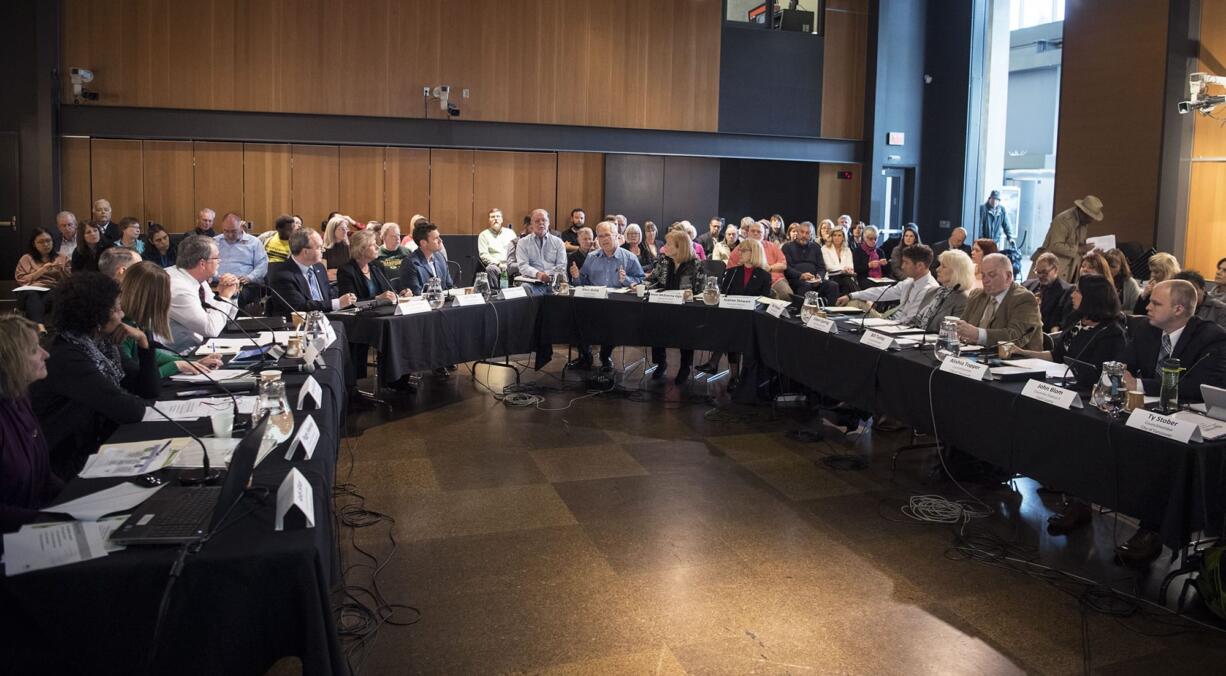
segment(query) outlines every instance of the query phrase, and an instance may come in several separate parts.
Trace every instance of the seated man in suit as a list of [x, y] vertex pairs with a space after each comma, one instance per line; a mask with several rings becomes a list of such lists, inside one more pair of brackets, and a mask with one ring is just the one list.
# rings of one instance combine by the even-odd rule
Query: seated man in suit
[[942, 253], [949, 250], [961, 250], [970, 255], [971, 251], [971, 247], [966, 244], [967, 232], [963, 227], [957, 227], [952, 230], [949, 238], [935, 243], [932, 247], [935, 262], [932, 271], [935, 273], [940, 264], [939, 259]]
[[1036, 259], [1033, 269], [1035, 276], [1023, 282], [1023, 287], [1038, 297], [1044, 332], [1058, 331], [1071, 309], [1071, 295], [1073, 286], [1059, 277], [1059, 260], [1053, 253], [1045, 252]]
[[443, 291], [452, 288], [454, 284], [450, 276], [446, 259], [442, 252], [442, 242], [437, 225], [420, 220], [413, 230], [412, 237], [419, 248], [407, 257], [400, 270], [400, 285], [402, 289], [409, 289], [413, 295], [421, 295], [431, 278], [439, 278]]
[[980, 264], [983, 286], [970, 294], [957, 329], [958, 336], [964, 343], [991, 346], [1006, 341], [1024, 349], [1037, 350], [1042, 349], [1042, 329], [1039, 308], [1035, 296], [1015, 282], [1010, 259], [1002, 254], [988, 254]]
[[321, 235], [315, 230], [303, 228], [292, 233], [289, 242], [291, 256], [287, 262], [270, 264], [268, 276], [269, 286], [273, 292], [268, 299], [270, 312], [288, 314], [294, 311], [317, 311], [329, 312], [347, 307], [356, 303], [356, 294], [348, 293], [338, 296], [329, 284], [326, 270], [322, 263], [323, 244]]

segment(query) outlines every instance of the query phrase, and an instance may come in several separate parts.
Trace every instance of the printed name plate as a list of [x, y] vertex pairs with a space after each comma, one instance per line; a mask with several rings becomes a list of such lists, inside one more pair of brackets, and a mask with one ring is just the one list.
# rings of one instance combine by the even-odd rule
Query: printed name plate
[[1082, 401], [1075, 391], [1048, 384], [1042, 381], [1032, 379], [1027, 381], [1021, 395], [1065, 409], [1076, 408], [1083, 408]]
[[895, 347], [895, 340], [890, 336], [870, 330], [864, 332], [861, 336], [860, 343], [873, 347], [880, 350], [889, 350]]
[[981, 364], [965, 359], [957, 357], [947, 357], [941, 364], [940, 371], [954, 374], [974, 380], [984, 380], [987, 376], [989, 372], [989, 368], [985, 365]]
[[394, 314], [397, 315], [409, 315], [428, 312], [431, 310], [429, 303], [422, 299], [416, 298], [406, 302], [398, 302]]
[[756, 309], [757, 302], [755, 298], [750, 296], [722, 295], [719, 302], [718, 307], [722, 309], [749, 310], [751, 311]]
[[502, 295], [503, 299], [526, 298], [527, 296], [525, 289], [522, 287], [510, 287], [502, 289]]
[[574, 291], [574, 297], [579, 298], [604, 299], [608, 299], [608, 288], [603, 286], [577, 286]]
[[1192, 422], [1138, 408], [1131, 413], [1125, 425], [1183, 443], [1202, 440], [1198, 425]]
[[649, 297], [649, 303], [657, 303], [677, 305], [682, 305], [684, 302], [684, 298], [678, 294], [670, 294], [657, 292], [653, 292]]
[[806, 324], [807, 327], [828, 334], [837, 334], [838, 330], [836, 322], [828, 317], [819, 317], [815, 316], [810, 318]]
[[455, 304], [460, 307], [475, 305], [484, 304], [485, 300], [483, 295], [478, 293], [474, 293], [470, 294], [464, 294], [455, 296]]
[[787, 306], [776, 305], [772, 304], [767, 307], [767, 313], [772, 316], [777, 318], [781, 317]]

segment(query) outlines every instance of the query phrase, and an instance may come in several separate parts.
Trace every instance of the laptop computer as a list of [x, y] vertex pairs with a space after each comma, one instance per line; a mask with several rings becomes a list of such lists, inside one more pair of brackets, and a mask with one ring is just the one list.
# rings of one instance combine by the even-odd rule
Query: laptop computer
[[1226, 420], [1226, 389], [1221, 388], [1201, 383], [1200, 388], [1207, 415], [1212, 418], [1219, 420]]
[[124, 545], [158, 544], [163, 545], [184, 544], [202, 539], [218, 527], [241, 497], [252, 474], [267, 424], [269, 414], [265, 414], [240, 442], [232, 454], [229, 468], [221, 486], [169, 486], [161, 489], [138, 507], [109, 538], [114, 544]]

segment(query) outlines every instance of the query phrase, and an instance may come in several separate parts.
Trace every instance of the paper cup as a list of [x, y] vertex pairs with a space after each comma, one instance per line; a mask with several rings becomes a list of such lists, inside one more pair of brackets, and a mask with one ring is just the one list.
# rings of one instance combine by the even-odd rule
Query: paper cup
[[233, 430], [234, 418], [234, 414], [232, 410], [226, 410], [228, 411], [211, 414], [210, 418], [214, 436], [218, 438], [227, 438], [231, 437]]

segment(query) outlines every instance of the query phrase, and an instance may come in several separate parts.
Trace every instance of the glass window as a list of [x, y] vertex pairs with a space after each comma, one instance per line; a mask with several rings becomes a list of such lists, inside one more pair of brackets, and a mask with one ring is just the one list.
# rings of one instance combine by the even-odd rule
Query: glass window
[[1010, 8], [1010, 30], [1016, 30], [1053, 22], [1062, 21], [1064, 17], [1065, 0], [1012, 0]]

